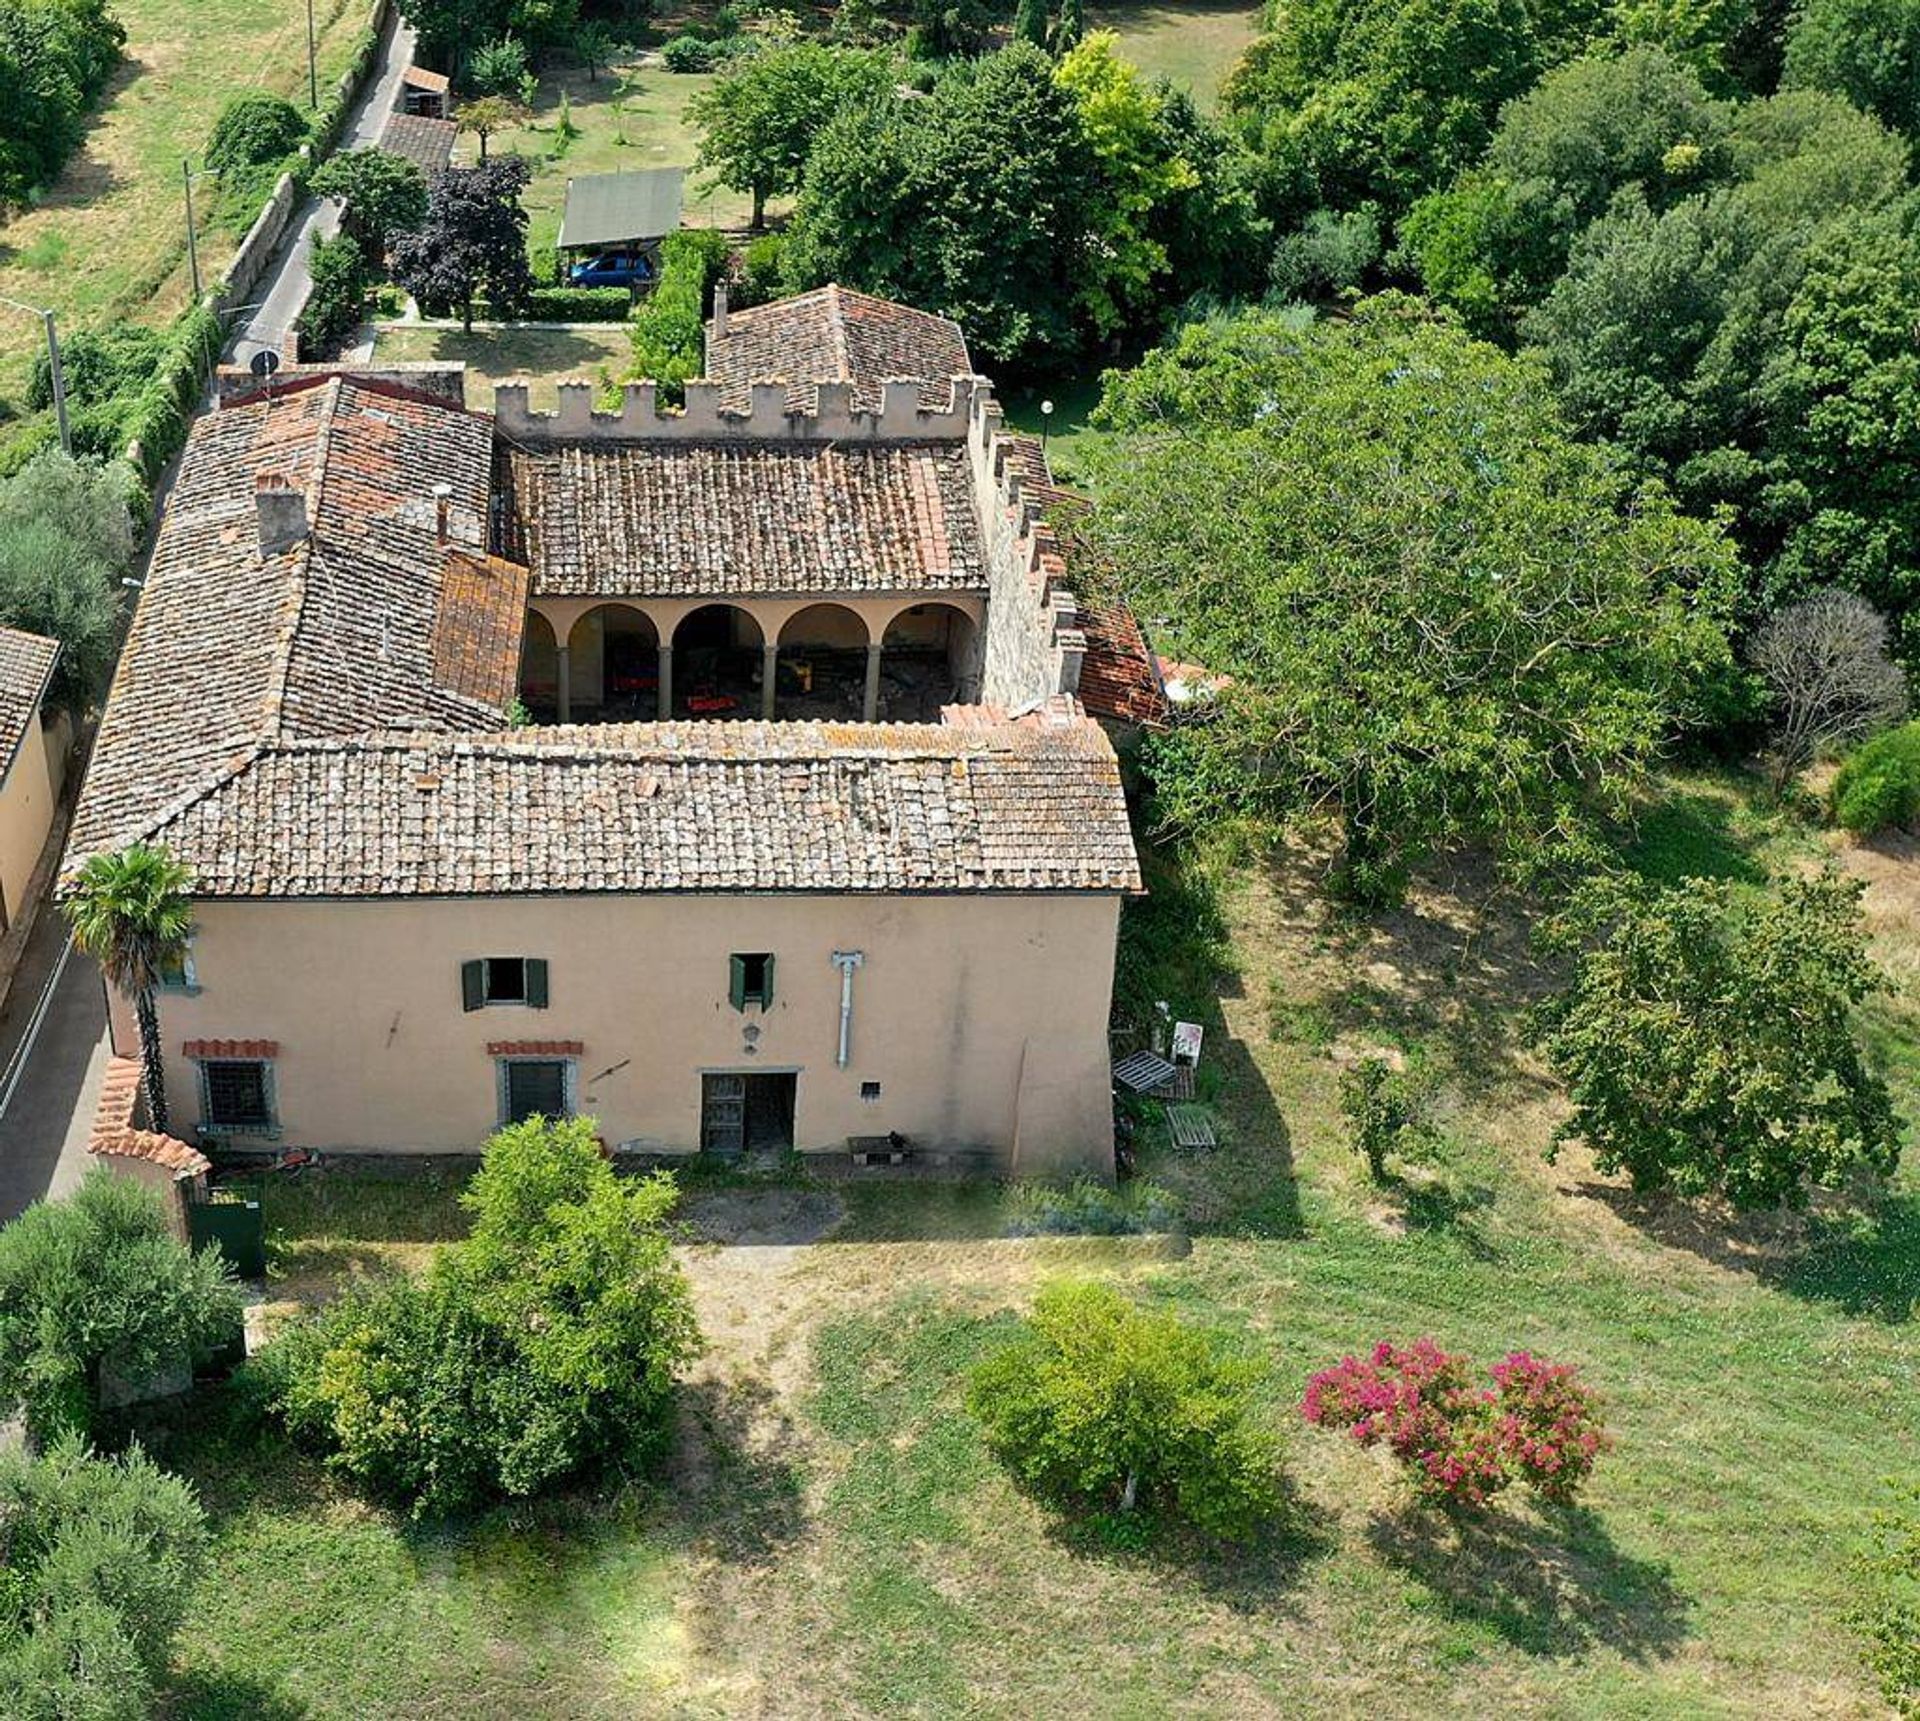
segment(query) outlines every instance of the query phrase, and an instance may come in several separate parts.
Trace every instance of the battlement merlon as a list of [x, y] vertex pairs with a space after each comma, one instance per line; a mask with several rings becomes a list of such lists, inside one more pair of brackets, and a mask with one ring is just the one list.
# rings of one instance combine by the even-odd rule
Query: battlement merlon
[[559, 384], [557, 412], [532, 412], [527, 384], [516, 381], [495, 385], [495, 419], [502, 434], [530, 441], [605, 442], [673, 441], [842, 442], [859, 444], [962, 441], [976, 422], [981, 405], [991, 397], [991, 384], [983, 377], [957, 376], [949, 380], [947, 404], [929, 408], [921, 399], [923, 383], [914, 379], [887, 379], [878, 405], [854, 404], [852, 384], [844, 381], [815, 383], [813, 409], [790, 411], [787, 384], [775, 381], [751, 384], [749, 408], [743, 411], [722, 406], [722, 384], [700, 378], [685, 383], [685, 406], [677, 411], [660, 405], [653, 381], [627, 382], [618, 412], [595, 411], [596, 386], [585, 381]]

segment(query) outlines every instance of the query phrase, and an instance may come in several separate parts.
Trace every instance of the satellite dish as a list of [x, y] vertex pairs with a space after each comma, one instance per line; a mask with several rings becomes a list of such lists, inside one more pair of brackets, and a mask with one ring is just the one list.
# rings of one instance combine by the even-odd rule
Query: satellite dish
[[269, 378], [280, 366], [281, 360], [279, 352], [272, 348], [262, 348], [254, 353], [249, 362], [250, 371], [257, 378], [264, 379]]

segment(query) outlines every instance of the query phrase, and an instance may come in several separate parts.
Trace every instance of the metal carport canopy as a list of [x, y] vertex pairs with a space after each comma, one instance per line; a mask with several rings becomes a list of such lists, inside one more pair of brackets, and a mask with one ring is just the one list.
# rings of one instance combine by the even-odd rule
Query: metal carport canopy
[[562, 224], [557, 244], [560, 249], [578, 249], [660, 239], [679, 226], [686, 168], [674, 167], [578, 176], [568, 179]]

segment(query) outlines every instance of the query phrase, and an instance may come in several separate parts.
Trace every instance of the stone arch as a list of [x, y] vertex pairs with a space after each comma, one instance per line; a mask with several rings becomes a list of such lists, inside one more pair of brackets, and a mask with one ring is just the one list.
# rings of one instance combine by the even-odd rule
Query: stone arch
[[671, 711], [661, 715], [737, 718], [761, 716], [768, 644], [760, 623], [747, 608], [719, 601], [688, 612], [675, 626], [672, 639]]
[[775, 665], [773, 714], [783, 718], [847, 719], [862, 711], [871, 639], [867, 619], [845, 604], [824, 600], [793, 612], [780, 627]]
[[618, 721], [652, 720], [657, 714], [659, 635], [652, 617], [634, 605], [613, 601], [586, 610], [574, 622], [568, 634], [571, 715], [589, 714], [596, 719]]
[[877, 710], [872, 714], [890, 721], [937, 722], [942, 705], [973, 702], [979, 696], [979, 628], [970, 615], [957, 605], [934, 600], [906, 607], [890, 618], [880, 641]]
[[517, 687], [519, 700], [535, 718], [542, 721], [553, 721], [558, 715], [560, 689], [558, 643], [553, 626], [544, 614], [530, 607], [526, 614]]

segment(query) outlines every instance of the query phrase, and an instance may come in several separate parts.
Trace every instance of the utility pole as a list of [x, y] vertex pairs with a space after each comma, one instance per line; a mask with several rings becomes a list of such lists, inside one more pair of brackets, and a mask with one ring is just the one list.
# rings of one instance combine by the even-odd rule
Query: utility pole
[[202, 286], [197, 254], [197, 244], [192, 193], [193, 175], [189, 160], [183, 158], [182, 165], [183, 185], [185, 197], [186, 233], [189, 257], [193, 302], [198, 305], [202, 296]]
[[63, 452], [71, 454], [71, 442], [64, 377], [55, 323], [55, 313], [49, 309], [6, 298], [0, 296], [0, 303], [38, 316], [42, 321], [49, 357], [51, 393]]
[[307, 39], [309, 64], [310, 108], [316, 111], [318, 107], [317, 88], [317, 71], [315, 45], [315, 29], [313, 0], [306, 0]]

